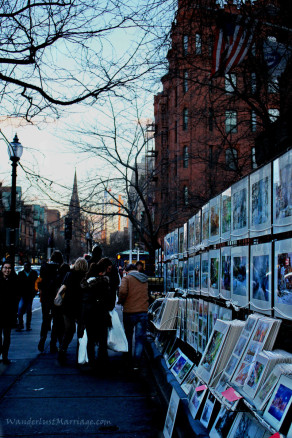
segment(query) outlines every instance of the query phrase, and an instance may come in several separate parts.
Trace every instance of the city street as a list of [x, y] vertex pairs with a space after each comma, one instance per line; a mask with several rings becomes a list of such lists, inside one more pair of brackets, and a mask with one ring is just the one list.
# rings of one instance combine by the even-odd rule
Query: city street
[[32, 331], [17, 332], [13, 328], [9, 358], [13, 361], [8, 367], [0, 363], [0, 437], [15, 437], [29, 438], [35, 436], [46, 438], [59, 437], [100, 437], [107, 436], [123, 438], [136, 437], [159, 437], [164, 424], [164, 414], [161, 414], [158, 396], [147, 363], [140, 374], [135, 375], [124, 367], [121, 353], [110, 352], [110, 365], [106, 375], [80, 370], [76, 365], [76, 336], [72, 341], [68, 353], [68, 364], [62, 367], [57, 360], [56, 354], [49, 354], [49, 342], [46, 343], [45, 353], [41, 354], [37, 349], [41, 320], [41, 312], [39, 299], [35, 298], [33, 306]]

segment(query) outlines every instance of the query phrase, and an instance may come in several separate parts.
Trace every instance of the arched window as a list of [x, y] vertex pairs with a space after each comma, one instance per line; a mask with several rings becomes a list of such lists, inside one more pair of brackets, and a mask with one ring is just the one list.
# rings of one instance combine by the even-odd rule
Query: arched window
[[183, 168], [188, 168], [189, 160], [188, 146], [184, 146], [183, 149]]

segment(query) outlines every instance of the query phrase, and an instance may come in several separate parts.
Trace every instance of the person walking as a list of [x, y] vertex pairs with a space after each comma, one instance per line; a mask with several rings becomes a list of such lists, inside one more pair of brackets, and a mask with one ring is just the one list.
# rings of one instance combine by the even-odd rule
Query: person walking
[[97, 263], [101, 260], [102, 256], [102, 248], [98, 245], [94, 246], [94, 247], [92, 251], [92, 255], [89, 261], [88, 262], [89, 269], [92, 263]]
[[36, 294], [35, 285], [38, 275], [36, 271], [31, 269], [31, 262], [25, 262], [23, 270], [19, 272], [18, 277], [20, 300], [18, 308], [18, 324], [17, 331], [21, 331], [24, 327], [23, 317], [26, 312], [26, 329], [27, 331], [31, 330], [32, 308], [32, 303], [34, 298]]
[[54, 305], [54, 299], [66, 273], [70, 270], [69, 265], [63, 264], [63, 257], [60, 251], [57, 250], [52, 253], [50, 262], [45, 263], [41, 268], [40, 273], [41, 280], [39, 284], [40, 298], [42, 309], [42, 322], [40, 336], [40, 340], [38, 346], [39, 351], [43, 352], [48, 332], [51, 327], [51, 322], [53, 319], [50, 344], [50, 352], [54, 353], [58, 351], [57, 346], [57, 341], [61, 342], [63, 334], [63, 320], [61, 310]]
[[[126, 267], [127, 275], [122, 278], [119, 290], [119, 295], [118, 304], [123, 305], [123, 321], [125, 332], [128, 342], [128, 353], [126, 353], [127, 357], [135, 370], [139, 369], [141, 365], [141, 359], [146, 336], [147, 325], [148, 321], [148, 308], [149, 304], [148, 287], [148, 278], [146, 274], [139, 272], [134, 264], [131, 264]], [[135, 331], [134, 356], [133, 355], [133, 335]]]
[[83, 289], [82, 306], [82, 311], [81, 320], [87, 332], [88, 341], [87, 346], [87, 351], [89, 363], [91, 367], [95, 368], [95, 346], [98, 342], [98, 362], [99, 366], [105, 368], [107, 364], [108, 355], [107, 348], [107, 340], [108, 330], [111, 326], [111, 318], [109, 312], [115, 307], [116, 293], [111, 290], [109, 279], [106, 274], [108, 268], [112, 263], [107, 257], [100, 260], [97, 264], [93, 263], [91, 265], [85, 279], [80, 283]]
[[73, 338], [76, 328], [76, 321], [79, 325], [81, 315], [82, 295], [81, 282], [84, 278], [88, 268], [87, 261], [83, 258], [78, 258], [75, 262], [72, 269], [66, 274], [61, 287], [58, 293], [64, 294], [63, 302], [61, 308], [63, 314], [64, 326], [64, 332], [58, 354], [58, 359], [60, 363], [66, 363], [66, 355], [68, 347]]
[[2, 353], [2, 360], [4, 364], [9, 364], [8, 354], [10, 345], [11, 335], [11, 328], [15, 325], [15, 321], [17, 312], [18, 298], [17, 294], [18, 292], [18, 280], [17, 276], [12, 267], [12, 263], [5, 261], [2, 266], [0, 276], [0, 356]]

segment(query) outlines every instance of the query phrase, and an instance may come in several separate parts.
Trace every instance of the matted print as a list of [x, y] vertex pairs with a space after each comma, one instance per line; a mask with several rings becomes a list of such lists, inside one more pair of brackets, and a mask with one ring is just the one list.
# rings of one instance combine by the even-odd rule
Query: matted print
[[207, 245], [208, 245], [209, 239], [209, 203], [205, 205], [204, 205], [202, 209], [202, 244]]
[[171, 438], [173, 433], [173, 430], [175, 422], [180, 399], [179, 395], [177, 393], [174, 388], [173, 388], [169, 404], [165, 422], [163, 432], [163, 437], [166, 438]]
[[273, 184], [273, 229], [274, 233], [280, 233], [292, 230], [292, 149], [281, 157], [274, 161]]
[[179, 257], [181, 257], [183, 256], [184, 244], [184, 227], [180, 227], [178, 231], [178, 247]]
[[176, 288], [178, 287], [178, 259], [174, 259], [174, 270], [173, 283], [173, 287]]
[[178, 247], [178, 229], [177, 229], [173, 231], [173, 258], [178, 257], [179, 248]]
[[193, 362], [190, 361], [187, 356], [182, 353], [176, 362], [171, 369], [172, 374], [175, 376], [179, 383], [181, 383], [185, 378], [193, 366]]
[[209, 253], [209, 282], [210, 280], [209, 289], [209, 295], [214, 297], [218, 297], [219, 295], [219, 290], [220, 268], [220, 250], [211, 250]]
[[179, 262], [178, 260], [178, 287], [179, 289], [183, 289], [183, 273], [184, 263], [181, 259]]
[[194, 289], [196, 293], [200, 293], [201, 287], [201, 280], [200, 282], [201, 274], [201, 257], [200, 255], [196, 255], [194, 259]]
[[231, 187], [224, 191], [221, 195], [221, 222], [220, 220], [221, 228], [221, 240], [225, 241], [229, 240], [230, 236], [231, 226]]
[[248, 220], [249, 222], [248, 213], [248, 197], [249, 187], [248, 183], [249, 181], [247, 177], [232, 186], [231, 189], [232, 196], [231, 201], [231, 239], [243, 239], [248, 237]]
[[206, 389], [202, 391], [196, 391], [196, 388], [202, 385], [204, 383], [198, 379], [196, 379], [193, 383], [193, 387], [189, 394], [189, 409], [192, 416], [195, 419], [200, 407], [200, 406], [204, 399], [207, 391]]
[[221, 248], [221, 252], [220, 271], [220, 297], [228, 301], [231, 297], [231, 250], [230, 246], [225, 248]]
[[271, 163], [255, 172], [250, 175], [250, 237], [254, 237], [271, 233]]
[[276, 316], [289, 319], [292, 319], [292, 238], [279, 241], [275, 241], [275, 259], [274, 263], [275, 269], [274, 299], [275, 315]]
[[272, 435], [258, 422], [254, 416], [247, 412], [239, 412], [236, 417], [233, 424], [227, 437], [230, 438], [267, 438]]
[[284, 421], [292, 402], [292, 379], [286, 376], [281, 376], [269, 401], [263, 415], [264, 419], [273, 427], [277, 430], [279, 430]]
[[207, 295], [209, 294], [209, 252], [208, 252], [201, 254], [201, 290], [202, 294]]
[[195, 284], [194, 279], [195, 281], [194, 268], [194, 257], [190, 257], [188, 260], [188, 291], [191, 293], [193, 293], [195, 289]]
[[212, 332], [216, 322], [219, 317], [219, 305], [218, 305], [214, 303], [209, 303], [208, 310], [208, 338], [210, 338]]
[[188, 261], [186, 260], [184, 260], [183, 265], [183, 286], [182, 286], [184, 291], [187, 291], [188, 287]]
[[202, 239], [201, 232], [202, 232], [201, 227], [201, 219], [202, 215], [201, 210], [195, 215], [195, 246], [197, 246], [201, 244]]
[[248, 253], [248, 246], [244, 246], [242, 247], [236, 247], [231, 249], [231, 297], [233, 302], [240, 307], [246, 307], [249, 303], [249, 285], [248, 276], [249, 272]]
[[183, 253], [185, 257], [187, 255], [188, 239], [188, 222], [186, 222], [183, 226]]
[[212, 199], [209, 204], [210, 218], [209, 225], [210, 223], [209, 236], [209, 243], [210, 243], [214, 244], [219, 242], [220, 240], [220, 204], [221, 196], [217, 196], [217, 197]]
[[171, 256], [170, 251], [171, 253], [170, 248], [170, 234], [172, 233], [168, 233], [164, 238], [164, 251], [165, 259], [166, 261], [170, 260], [170, 254]]
[[236, 412], [232, 411], [229, 410], [224, 407], [221, 407], [220, 411], [209, 434], [210, 438], [226, 438], [235, 418], [236, 414]]
[[191, 369], [191, 370], [184, 381], [183, 382], [181, 386], [182, 389], [185, 393], [187, 395], [189, 394], [193, 385], [193, 383], [197, 377], [195, 371], [196, 371], [196, 367], [195, 367]]
[[272, 313], [272, 292], [271, 294], [272, 286], [272, 243], [253, 245], [251, 248], [250, 269], [250, 306], [252, 310], [269, 315]]
[[209, 392], [208, 396], [204, 405], [202, 413], [200, 418], [200, 422], [207, 428], [208, 428], [209, 424], [215, 404], [216, 400], [214, 395], [210, 392]]
[[195, 216], [194, 216], [188, 220], [188, 252], [191, 253], [194, 251], [195, 245]]

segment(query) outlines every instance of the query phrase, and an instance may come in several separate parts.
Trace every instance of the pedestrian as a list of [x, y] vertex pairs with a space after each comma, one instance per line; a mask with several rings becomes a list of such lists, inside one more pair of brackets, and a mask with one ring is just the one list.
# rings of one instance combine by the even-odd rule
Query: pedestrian
[[2, 266], [1, 270], [0, 279], [0, 354], [2, 354], [2, 360], [4, 364], [9, 364], [8, 354], [10, 345], [11, 333], [11, 328], [14, 327], [16, 318], [18, 302], [18, 279], [16, 274], [10, 262], [5, 261]]
[[93, 263], [97, 263], [101, 260], [102, 256], [102, 249], [99, 245], [95, 245], [92, 251], [92, 255], [89, 261], [88, 262], [88, 266], [90, 269], [90, 265]]
[[[118, 304], [123, 305], [123, 322], [129, 349], [126, 355], [130, 363], [133, 364], [133, 367], [136, 371], [141, 365], [141, 359], [146, 336], [147, 325], [148, 321], [148, 308], [149, 304], [148, 287], [148, 278], [146, 274], [137, 271], [135, 264], [131, 264], [126, 267], [127, 272], [126, 276], [122, 278], [121, 284], [119, 290], [119, 297]], [[134, 357], [133, 354], [133, 335], [135, 331]]]
[[144, 269], [143, 262], [141, 261], [137, 261], [136, 264], [136, 268], [138, 272], [140, 272], [144, 273]]
[[41, 280], [39, 284], [40, 298], [42, 309], [42, 322], [40, 336], [40, 340], [38, 346], [39, 351], [43, 352], [48, 332], [51, 327], [51, 321], [53, 321], [51, 331], [50, 352], [54, 353], [58, 351], [57, 346], [57, 341], [61, 342], [63, 335], [63, 331], [64, 327], [62, 314], [61, 310], [54, 305], [54, 299], [66, 273], [70, 270], [69, 265], [63, 263], [63, 257], [61, 251], [56, 250], [52, 253], [50, 262], [45, 263], [41, 268], [40, 273]]
[[36, 293], [35, 285], [38, 275], [36, 271], [31, 269], [31, 262], [25, 262], [23, 270], [19, 272], [18, 277], [19, 289], [20, 299], [18, 309], [18, 325], [17, 330], [20, 331], [24, 328], [24, 324], [23, 317], [26, 312], [26, 329], [27, 331], [31, 330], [32, 308], [32, 303]]
[[58, 354], [58, 359], [61, 363], [65, 363], [67, 350], [69, 345], [73, 338], [76, 328], [76, 321], [79, 325], [81, 315], [82, 295], [81, 282], [85, 276], [88, 268], [88, 264], [85, 258], [78, 258], [75, 262], [72, 269], [66, 274], [59, 292], [60, 293], [64, 294], [63, 302], [61, 307], [64, 323], [64, 332]]
[[87, 346], [87, 350], [89, 365], [94, 368], [95, 366], [95, 345], [98, 344], [98, 362], [99, 366], [105, 368], [107, 364], [108, 355], [107, 348], [107, 340], [108, 330], [111, 326], [111, 317], [109, 313], [115, 306], [116, 294], [111, 291], [109, 279], [106, 272], [111, 263], [109, 259], [105, 258], [100, 260], [98, 264], [92, 263], [86, 275], [86, 278], [80, 283], [83, 289], [82, 308], [82, 313], [81, 320], [87, 332], [88, 341]]

